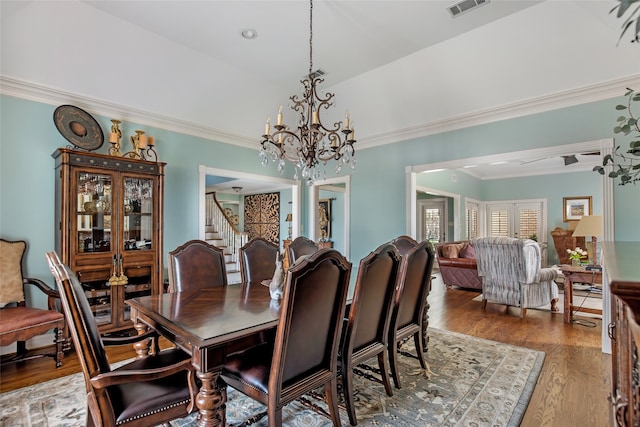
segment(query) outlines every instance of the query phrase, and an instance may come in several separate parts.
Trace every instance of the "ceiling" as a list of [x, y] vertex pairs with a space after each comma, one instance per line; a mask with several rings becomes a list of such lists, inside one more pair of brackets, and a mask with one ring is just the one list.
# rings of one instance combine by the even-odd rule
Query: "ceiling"
[[[629, 79], [640, 82], [640, 48], [625, 42], [617, 43], [621, 25], [609, 12], [614, 0], [493, 0], [453, 19], [448, 9], [456, 0], [315, 0], [313, 7], [313, 69], [325, 70], [325, 89], [336, 93], [333, 119], [340, 120], [348, 109], [357, 132], [359, 149], [400, 141], [472, 124], [479, 124], [610, 97], [622, 93]], [[2, 26], [0, 78], [38, 84], [58, 94], [75, 94], [90, 103], [92, 112], [122, 119], [206, 137], [210, 139], [255, 148], [267, 116], [275, 116], [280, 105], [287, 105], [289, 96], [300, 93], [300, 80], [309, 70], [309, 2], [302, 0], [273, 1], [215, 0], [191, 1], [0, 1], [0, 17]], [[528, 164], [533, 168], [563, 169], [585, 167], [587, 158], [567, 167], [552, 164], [563, 160], [556, 156]], [[245, 40], [240, 32], [248, 28], [257, 30], [257, 39]], [[509, 172], [526, 170], [521, 161]], [[472, 173], [487, 175], [479, 166]]]

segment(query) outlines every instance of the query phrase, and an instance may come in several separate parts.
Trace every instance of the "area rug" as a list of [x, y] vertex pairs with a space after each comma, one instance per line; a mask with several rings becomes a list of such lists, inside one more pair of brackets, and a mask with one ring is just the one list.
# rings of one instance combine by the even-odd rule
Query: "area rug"
[[[544, 360], [545, 353], [460, 334], [429, 328], [430, 340], [427, 358], [429, 369], [422, 370], [416, 358], [399, 355], [402, 390], [395, 389], [392, 398], [386, 395], [382, 385], [354, 374], [356, 394], [356, 409], [359, 426], [519, 426], [533, 391]], [[7, 393], [0, 394], [0, 426], [7, 427], [84, 426], [86, 414], [83, 377], [79, 373]], [[259, 419], [254, 425], [267, 426], [267, 417], [256, 416], [266, 408], [229, 387], [227, 407], [227, 422], [231, 425], [240, 425], [252, 416]], [[296, 401], [286, 406], [283, 411], [283, 425], [290, 427], [327, 427], [332, 425], [329, 419]], [[172, 422], [173, 427], [196, 426], [195, 414], [184, 419]], [[349, 426], [347, 413], [341, 408], [340, 414], [343, 425]], [[408, 342], [402, 348], [408, 352], [414, 352], [412, 344]], [[323, 402], [314, 400], [319, 407], [326, 407]]]

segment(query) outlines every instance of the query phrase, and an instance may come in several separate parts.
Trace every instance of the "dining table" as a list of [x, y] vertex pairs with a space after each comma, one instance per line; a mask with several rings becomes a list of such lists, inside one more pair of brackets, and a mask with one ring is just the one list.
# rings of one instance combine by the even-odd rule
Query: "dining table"
[[[202, 427], [207, 426], [226, 426], [225, 406], [226, 398], [226, 383], [219, 377], [227, 355], [247, 348], [264, 340], [277, 326], [280, 308], [279, 300], [271, 299], [268, 287], [260, 285], [248, 287], [240, 285], [225, 286], [205, 288], [197, 290], [145, 296], [129, 299], [127, 303], [131, 310], [131, 318], [137, 331], [142, 334], [151, 328], [189, 354], [197, 376], [202, 382], [194, 403], [199, 410], [198, 425]], [[135, 348], [139, 358], [148, 354], [150, 343]]]

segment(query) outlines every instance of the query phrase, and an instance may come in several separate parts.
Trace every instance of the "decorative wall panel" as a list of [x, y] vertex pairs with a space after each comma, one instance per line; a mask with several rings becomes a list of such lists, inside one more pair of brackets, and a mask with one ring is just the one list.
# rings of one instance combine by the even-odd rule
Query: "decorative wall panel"
[[279, 246], [280, 234], [280, 195], [278, 192], [252, 195], [245, 196], [244, 201], [245, 216], [244, 225], [244, 231], [248, 233], [250, 239], [257, 237], [261, 237]]

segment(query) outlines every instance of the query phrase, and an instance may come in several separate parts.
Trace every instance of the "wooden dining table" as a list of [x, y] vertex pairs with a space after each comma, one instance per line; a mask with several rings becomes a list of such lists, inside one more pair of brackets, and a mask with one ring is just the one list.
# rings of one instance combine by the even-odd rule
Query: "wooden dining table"
[[[226, 384], [219, 379], [226, 355], [262, 341], [263, 335], [276, 328], [280, 309], [279, 301], [270, 299], [269, 288], [260, 285], [249, 287], [247, 291], [241, 284], [192, 291], [169, 293], [134, 298], [127, 301], [131, 309], [131, 318], [138, 332], [142, 333], [151, 328], [189, 354], [201, 384], [195, 403], [199, 411], [198, 426], [226, 426], [225, 406], [226, 398]], [[147, 355], [150, 347], [148, 345], [136, 347], [136, 352], [141, 356]]]

